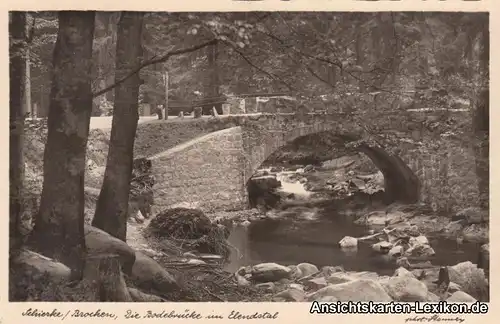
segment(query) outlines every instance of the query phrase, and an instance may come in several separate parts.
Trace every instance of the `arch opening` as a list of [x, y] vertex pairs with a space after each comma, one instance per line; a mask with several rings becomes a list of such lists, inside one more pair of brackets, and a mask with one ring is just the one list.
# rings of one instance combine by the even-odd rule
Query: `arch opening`
[[[362, 145], [355, 149], [346, 147], [347, 143], [353, 141], [354, 137], [335, 134], [329, 131], [323, 131], [298, 137], [273, 151], [252, 174], [246, 184], [250, 208], [263, 207], [267, 209], [274, 208], [282, 199], [295, 196], [296, 192], [287, 190], [283, 191], [282, 182], [283, 178], [282, 174], [288, 172], [291, 178], [299, 179], [294, 184], [299, 191], [306, 189], [306, 195], [316, 196], [315, 192], [323, 192], [336, 193], [349, 190], [349, 186], [354, 185], [353, 192], [357, 192], [387, 205], [394, 202], [415, 203], [419, 201], [420, 186], [419, 179], [400, 157], [389, 153], [381, 148]], [[315, 179], [318, 181], [308, 181], [315, 178], [314, 172], [332, 179]], [[378, 181], [380, 189], [367, 187]], [[305, 177], [295, 176], [292, 172], [299, 173], [309, 173]], [[346, 180], [345, 173], [349, 175]], [[290, 187], [290, 183], [285, 186]]]

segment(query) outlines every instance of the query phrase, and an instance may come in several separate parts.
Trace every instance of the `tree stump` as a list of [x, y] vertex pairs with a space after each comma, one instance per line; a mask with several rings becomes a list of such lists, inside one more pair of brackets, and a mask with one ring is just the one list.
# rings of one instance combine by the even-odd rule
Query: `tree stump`
[[201, 118], [202, 116], [202, 107], [195, 107], [193, 111], [194, 113], [194, 118]]
[[89, 255], [86, 260], [82, 285], [84, 288], [84, 299], [87, 301], [102, 302], [131, 302], [133, 301], [126, 285], [121, 269], [119, 256], [115, 254], [101, 254], [97, 255]]

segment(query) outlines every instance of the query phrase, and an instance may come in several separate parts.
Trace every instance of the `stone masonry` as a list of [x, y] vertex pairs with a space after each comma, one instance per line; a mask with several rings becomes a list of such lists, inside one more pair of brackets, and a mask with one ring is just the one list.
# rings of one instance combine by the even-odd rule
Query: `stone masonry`
[[205, 135], [149, 158], [152, 162], [152, 172], [155, 178], [154, 199], [153, 213], [179, 203], [188, 203], [193, 206], [201, 208], [208, 211], [221, 209], [228, 210], [242, 209], [246, 204], [247, 191], [242, 188], [244, 168], [242, 138], [242, 127], [234, 127]]
[[209, 126], [213, 129], [228, 127], [197, 138], [151, 157], [154, 175], [156, 179], [154, 203], [156, 209], [163, 209], [181, 203], [188, 203], [192, 206], [209, 211], [218, 210], [232, 210], [244, 208], [247, 204], [246, 183], [259, 167], [275, 150], [299, 137], [319, 132], [330, 131], [353, 138], [361, 136], [362, 129], [349, 119], [349, 116], [341, 114], [307, 114], [303, 115], [287, 114], [264, 114], [260, 115], [250, 115], [228, 116], [207, 121], [209, 123], [216, 123], [218, 127]]
[[[326, 131], [350, 138], [360, 137], [363, 131], [347, 114], [272, 114], [232, 115], [189, 122], [185, 121], [183, 125], [188, 133], [191, 124], [200, 130], [200, 136], [172, 148], [166, 147], [162, 152], [161, 143], [154, 143], [160, 153], [150, 157], [156, 179], [154, 204], [156, 209], [163, 209], [179, 203], [186, 203], [207, 210], [233, 210], [246, 207], [247, 203], [246, 183], [259, 167], [275, 150], [301, 136]], [[474, 161], [466, 156], [447, 150], [440, 156], [401, 151], [400, 157], [420, 180], [419, 196], [421, 201], [432, 204], [438, 209], [449, 209], [449, 205], [456, 205], [458, 200], [472, 201], [477, 194], [474, 179], [470, 174], [474, 169]], [[142, 133], [155, 124], [155, 131], [168, 133], [173, 125], [164, 123], [138, 125]], [[447, 201], [437, 198], [436, 190], [447, 190], [447, 185], [450, 189], [450, 197]], [[458, 162], [453, 162], [453, 156], [458, 157]], [[460, 197], [456, 196], [455, 192], [461, 192]], [[394, 125], [395, 130], [402, 125]]]

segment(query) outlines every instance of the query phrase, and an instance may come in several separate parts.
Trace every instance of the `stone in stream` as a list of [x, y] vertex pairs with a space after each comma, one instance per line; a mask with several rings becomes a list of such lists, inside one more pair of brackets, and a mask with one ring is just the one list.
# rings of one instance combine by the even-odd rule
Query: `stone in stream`
[[388, 256], [392, 258], [396, 258], [400, 257], [404, 253], [404, 249], [402, 246], [398, 245], [397, 246], [393, 246], [390, 250], [389, 249]]
[[404, 256], [409, 257], [422, 258], [426, 258], [431, 257], [435, 255], [435, 251], [434, 250], [430, 245], [426, 244], [418, 244], [411, 247], [407, 250], [404, 252]]
[[479, 224], [471, 224], [467, 226], [463, 229], [462, 236], [463, 234], [463, 239], [469, 242], [483, 242], [488, 240], [489, 238], [489, 224], [487, 223], [481, 223]]
[[340, 247], [343, 248], [352, 248], [357, 247], [358, 243], [358, 242], [357, 238], [346, 236], [339, 242]]
[[377, 252], [387, 254], [389, 251], [393, 246], [393, 244], [389, 242], [385, 241], [381, 241], [372, 245], [372, 249]]
[[251, 277], [252, 281], [263, 282], [271, 282], [278, 281], [281, 279], [290, 277], [292, 271], [290, 268], [280, 265], [276, 263], [262, 263], [252, 267], [251, 272]]
[[392, 299], [377, 281], [366, 279], [360, 279], [358, 280], [351, 281], [341, 284], [329, 285], [307, 296], [307, 301], [313, 301], [318, 300], [327, 296], [335, 297], [340, 301], [359, 301], [388, 302], [392, 301]]
[[416, 245], [430, 245], [429, 241], [428, 241], [427, 237], [423, 236], [424, 235], [420, 235], [416, 237], [410, 237], [409, 242], [409, 243], [411, 246]]

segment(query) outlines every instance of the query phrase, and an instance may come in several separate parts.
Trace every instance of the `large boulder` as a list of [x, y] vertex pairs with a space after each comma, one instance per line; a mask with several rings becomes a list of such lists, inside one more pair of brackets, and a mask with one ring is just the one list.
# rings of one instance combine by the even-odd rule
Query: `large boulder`
[[411, 273], [412, 272], [407, 271], [408, 275], [402, 275], [390, 278], [383, 283], [383, 286], [388, 294], [396, 301], [409, 302], [413, 302], [418, 301], [422, 302], [427, 301], [428, 291], [427, 286], [423, 283], [415, 278]]
[[95, 227], [86, 224], [84, 229], [87, 251], [89, 255], [108, 254], [115, 254], [119, 255], [122, 267], [122, 271], [126, 274], [130, 274], [136, 258], [135, 251], [126, 243]]
[[451, 281], [459, 285], [463, 290], [465, 292], [478, 300], [483, 301], [489, 299], [489, 286], [484, 273], [484, 270], [477, 267], [477, 265], [473, 264], [469, 261], [463, 262], [453, 266], [449, 267], [449, 277]]
[[174, 277], [153, 259], [140, 252], [136, 252], [136, 260], [133, 266], [131, 278], [135, 285], [146, 290], [153, 289], [162, 292], [168, 292], [178, 290], [180, 288]]
[[302, 276], [300, 277], [305, 277], [310, 276], [314, 274], [319, 272], [319, 270], [315, 265], [308, 263], [300, 263], [302, 264], [298, 264], [297, 267], [301, 272]]
[[292, 272], [291, 268], [274, 263], [264, 263], [253, 266], [251, 270], [251, 280], [258, 282], [271, 282], [278, 281], [282, 279], [289, 278]]
[[29, 250], [22, 250], [16, 257], [13, 261], [16, 266], [19, 266], [22, 271], [33, 276], [40, 276], [44, 275], [49, 277], [48, 278], [54, 281], [64, 281], [70, 279], [71, 271], [67, 266], [50, 258]]
[[373, 280], [365, 279], [358, 279], [360, 280], [351, 281], [340, 284], [329, 285], [307, 296], [308, 301], [320, 300], [327, 296], [335, 297], [338, 301], [363, 301], [386, 302], [392, 301], [392, 298], [387, 293], [381, 285], [381, 284]]

